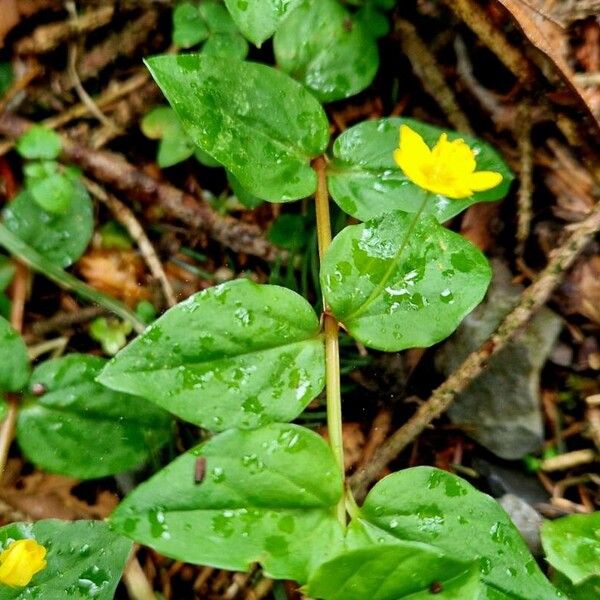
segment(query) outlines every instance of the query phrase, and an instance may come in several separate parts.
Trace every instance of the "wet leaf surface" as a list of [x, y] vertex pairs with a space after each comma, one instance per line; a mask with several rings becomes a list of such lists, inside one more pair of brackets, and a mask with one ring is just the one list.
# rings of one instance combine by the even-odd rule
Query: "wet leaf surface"
[[391, 544], [394, 540], [419, 542], [433, 546], [451, 559], [477, 562], [481, 578], [486, 586], [487, 598], [526, 598], [530, 600], [550, 600], [562, 598], [543, 575], [517, 530], [501, 507], [490, 497], [478, 491], [467, 482], [449, 473], [429, 467], [418, 467], [405, 470], [386, 477], [371, 490], [357, 518], [352, 521], [348, 531], [348, 547], [360, 547], [371, 544]]
[[305, 84], [320, 101], [327, 102], [342, 99], [356, 94], [366, 88], [374, 78], [379, 62], [377, 46], [374, 38], [363, 24], [358, 20], [336, 0], [305, 0], [299, 6], [281, 26], [274, 37], [274, 50], [277, 63], [286, 72]]
[[143, 396], [184, 419], [216, 432], [231, 427], [253, 428], [275, 421], [288, 421], [300, 414], [307, 404], [319, 394], [324, 384], [324, 350], [317, 316], [307, 301], [292, 291], [276, 286], [259, 285], [247, 280], [239, 280], [211, 288], [192, 297], [170, 310], [116, 356], [100, 374], [100, 381], [111, 388]]
[[[331, 451], [323, 439], [315, 433], [295, 425], [273, 424], [260, 429], [249, 431], [232, 430], [222, 433], [180, 457], [129, 495], [111, 516], [111, 521], [120, 531], [168, 556], [188, 562], [245, 571], [252, 562], [261, 562], [269, 576], [305, 581], [310, 571], [342, 547], [342, 530], [332, 510], [342, 494], [342, 482]], [[204, 458], [204, 477], [200, 483], [195, 477], [198, 458]]]
[[73, 182], [73, 191], [68, 208], [62, 213], [48, 213], [40, 207], [29, 192], [23, 191], [7, 205], [3, 212], [5, 226], [47, 259], [64, 268], [74, 263], [83, 253], [87, 247], [92, 236], [94, 223], [93, 218], [92, 202], [86, 190], [80, 182]]
[[316, 178], [309, 161], [324, 152], [329, 136], [327, 118], [317, 100], [301, 85], [283, 73], [262, 64], [242, 62], [196, 54], [175, 56], [167, 55], [150, 58], [146, 62], [152, 74], [181, 120], [188, 134], [197, 145], [233, 173], [247, 191], [261, 198], [277, 202], [289, 201], [310, 195], [316, 189]]
[[168, 414], [143, 399], [111, 390], [97, 383], [95, 379], [107, 362], [103, 358], [87, 355], [71, 354], [60, 358], [46, 361], [35, 369], [30, 380], [29, 390], [42, 390], [41, 395], [29, 392], [19, 413], [17, 424], [17, 438], [24, 455], [38, 466], [50, 472], [68, 475], [82, 479], [98, 478], [128, 470], [138, 466], [155, 454], [170, 439], [172, 422]]
[[404, 598], [414, 600], [479, 600], [483, 591], [478, 571], [467, 563], [449, 558], [433, 547], [418, 543], [398, 542], [398, 544], [373, 546], [349, 551], [322, 565], [308, 583], [307, 590], [311, 596], [333, 600], [400, 600]]
[[244, 35], [256, 45], [260, 47], [264, 41], [273, 35], [279, 25], [293, 12], [301, 0], [263, 0], [259, 2], [252, 0], [225, 0], [226, 5], [232, 17]]
[[334, 240], [324, 259], [321, 276], [325, 298], [332, 311], [354, 337], [369, 347], [389, 351], [395, 351], [412, 347], [427, 347], [447, 337], [461, 321], [483, 298], [491, 277], [491, 271], [486, 259], [480, 251], [462, 237], [442, 227], [431, 217], [421, 218], [414, 226], [414, 215], [398, 211], [364, 224], [347, 227]]
[[572, 515], [552, 521], [546, 521], [542, 527], [542, 543], [549, 563], [570, 579], [572, 583], [578, 585], [595, 576], [600, 578], [600, 510], [591, 514], [579, 515]]

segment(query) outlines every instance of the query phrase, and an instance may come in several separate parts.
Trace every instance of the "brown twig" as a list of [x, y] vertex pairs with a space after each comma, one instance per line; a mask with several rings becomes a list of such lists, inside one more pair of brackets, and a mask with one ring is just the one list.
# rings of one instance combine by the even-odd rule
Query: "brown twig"
[[468, 119], [460, 107], [451, 88], [448, 84], [433, 54], [419, 35], [415, 27], [410, 22], [399, 18], [396, 22], [396, 29], [403, 51], [410, 61], [414, 71], [421, 81], [423, 86], [430, 96], [436, 100], [446, 115], [453, 127], [462, 132], [469, 134], [474, 134]]
[[516, 236], [517, 240], [517, 254], [522, 256], [528, 237], [529, 237], [532, 217], [532, 204], [533, 182], [532, 176], [533, 164], [533, 153], [531, 137], [531, 120], [529, 104], [526, 101], [521, 104], [519, 112], [517, 140], [520, 154], [520, 163], [518, 201], [518, 208], [517, 215], [518, 219]]
[[415, 414], [383, 444], [368, 465], [351, 477], [351, 483], [357, 497], [362, 498], [371, 482], [375, 480], [384, 467], [390, 462], [432, 422], [448, 409], [457, 395], [467, 387], [484, 369], [489, 359], [501, 350], [529, 320], [535, 311], [544, 305], [563, 277], [565, 270], [570, 267], [580, 252], [600, 228], [600, 203], [598, 203], [588, 217], [579, 223], [569, 226], [570, 233], [565, 241], [552, 252], [547, 265], [535, 281], [522, 294], [517, 305], [505, 318], [493, 335], [477, 350], [469, 355], [457, 370], [431, 394], [430, 398], [420, 406]]
[[84, 177], [83, 180], [84, 184], [90, 193], [109, 208], [115, 219], [125, 227], [132, 238], [138, 246], [141, 254], [154, 278], [160, 282], [168, 306], [174, 306], [177, 302], [176, 296], [153, 246], [146, 234], [143, 228], [133, 213], [128, 207], [115, 197], [105, 192], [103, 188], [96, 183]]
[[541, 465], [542, 470], [546, 472], [561, 471], [567, 470], [579, 466], [595, 462], [598, 458], [597, 454], [591, 449], [581, 449], [545, 459]]
[[31, 34], [15, 43], [15, 51], [19, 54], [40, 54], [48, 52], [59, 46], [64, 41], [77, 34], [92, 31], [109, 23], [114, 14], [115, 5], [110, 5], [87, 11], [77, 20], [70, 20], [41, 25], [36, 28]]
[[442, 0], [446, 5], [464, 22], [513, 74], [518, 80], [525, 84], [531, 83], [532, 67], [528, 59], [514, 44], [510, 43], [502, 31], [495, 26], [488, 13], [479, 3], [472, 0]]
[[[61, 156], [63, 160], [77, 164], [95, 179], [123, 193], [129, 198], [148, 203], [157, 203], [169, 216], [180, 220], [192, 228], [204, 230], [215, 240], [237, 252], [243, 252], [269, 261], [287, 259], [288, 254], [273, 246], [263, 237], [263, 233], [257, 226], [245, 223], [232, 217], [220, 215], [206, 202], [182, 191], [167, 183], [159, 182], [126, 161], [123, 156], [112, 152], [94, 150], [86, 146], [78, 144], [63, 136]], [[15, 139], [19, 137], [31, 126], [30, 122], [13, 114], [6, 113], [0, 117], [0, 133]]]

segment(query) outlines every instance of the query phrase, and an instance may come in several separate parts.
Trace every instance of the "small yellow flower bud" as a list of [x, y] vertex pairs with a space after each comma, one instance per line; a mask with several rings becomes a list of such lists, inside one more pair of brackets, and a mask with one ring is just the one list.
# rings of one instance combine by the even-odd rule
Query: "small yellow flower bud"
[[0, 554], [0, 583], [13, 587], [23, 587], [28, 585], [34, 575], [45, 568], [48, 565], [45, 559], [46, 553], [45, 547], [39, 544], [35, 540], [29, 539], [21, 539], [13, 542], [5, 549]]

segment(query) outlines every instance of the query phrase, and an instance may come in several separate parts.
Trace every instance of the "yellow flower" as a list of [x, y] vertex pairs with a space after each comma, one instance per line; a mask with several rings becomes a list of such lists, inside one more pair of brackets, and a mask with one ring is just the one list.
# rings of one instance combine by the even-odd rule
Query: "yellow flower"
[[45, 559], [46, 553], [45, 547], [39, 544], [35, 540], [29, 539], [23, 539], [21, 540], [13, 541], [7, 548], [0, 553], [0, 583], [13, 587], [23, 587], [27, 585], [35, 574], [44, 569], [48, 565]]
[[394, 159], [409, 180], [425, 190], [454, 199], [466, 198], [478, 191], [483, 191], [496, 187], [502, 180], [502, 174], [492, 171], [483, 171], [475, 172], [476, 164], [474, 151], [461, 138], [449, 142], [444, 132], [431, 150], [419, 134], [406, 125], [400, 125], [400, 146], [393, 152]]

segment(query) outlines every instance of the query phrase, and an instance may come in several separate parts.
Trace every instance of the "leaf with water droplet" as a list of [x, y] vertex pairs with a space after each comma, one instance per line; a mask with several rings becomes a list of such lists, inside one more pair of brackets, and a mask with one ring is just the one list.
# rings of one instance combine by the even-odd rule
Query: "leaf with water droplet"
[[282, 72], [265, 65], [198, 54], [156, 56], [146, 61], [148, 68], [178, 115], [186, 131], [195, 144], [232, 172], [246, 190], [257, 197], [275, 202], [284, 202], [311, 195], [316, 189], [316, 176], [310, 165], [311, 160], [323, 152], [328, 142], [329, 128], [326, 116], [318, 101], [300, 84]]
[[542, 542], [548, 562], [556, 569], [569, 578], [573, 584], [579, 585], [593, 577], [600, 577], [600, 510], [589, 514], [571, 515], [552, 521], [545, 521], [542, 527]]
[[213, 431], [220, 431], [231, 427], [254, 428], [272, 422], [293, 420], [320, 392], [324, 384], [324, 349], [317, 316], [307, 301], [293, 291], [277, 286], [259, 285], [247, 280], [236, 280], [200, 292], [168, 311], [122, 351], [104, 368], [99, 380], [111, 388], [145, 397], [181, 418]]
[[306, 591], [310, 596], [330, 600], [400, 600], [404, 598], [417, 600], [481, 600], [484, 590], [477, 569], [471, 563], [448, 557], [437, 548], [414, 542], [399, 541], [394, 544], [382, 544], [349, 550], [321, 565], [309, 580]]
[[[271, 577], [306, 581], [309, 572], [341, 549], [344, 535], [332, 509], [342, 496], [342, 481], [331, 451], [323, 439], [309, 430], [295, 425], [272, 424], [263, 428], [249, 431], [229, 430], [181, 456], [129, 495], [112, 515], [111, 522], [125, 534], [165, 555], [187, 562], [243, 571], [253, 562], [260, 562]], [[199, 485], [193, 480], [197, 458], [204, 457], [207, 475]]]
[[336, 0], [304, 0], [299, 6], [279, 28], [274, 37], [274, 49], [277, 63], [282, 69], [302, 82], [324, 103], [349, 97], [358, 93], [370, 85], [377, 71], [379, 60], [377, 45], [373, 37], [361, 21], [355, 19], [353, 15]]
[[84, 253], [93, 233], [93, 209], [90, 197], [82, 183], [75, 179], [71, 179], [73, 193], [64, 212], [54, 213], [47, 212], [35, 201], [30, 192], [23, 191], [5, 207], [3, 213], [5, 226], [44, 257], [63, 268], [70, 266]]
[[53, 519], [48, 519], [30, 523], [17, 522], [0, 528], [0, 551], [14, 540], [33, 539], [47, 549], [47, 566], [35, 575], [27, 587], [13, 588], [0, 584], [0, 600], [30, 600], [35, 597], [44, 600], [70, 600], [76, 599], [113, 600], [116, 588], [132, 548], [132, 542], [116, 533], [104, 521], [64, 521]]
[[[534, 560], [515, 526], [497, 502], [457, 476], [431, 467], [416, 467], [395, 473], [383, 479], [369, 493], [363, 505], [349, 526], [346, 542], [348, 548], [371, 548], [381, 543], [393, 544], [395, 540], [401, 543], [408, 541], [421, 543], [441, 552], [449, 559], [477, 563], [487, 597], [496, 599], [523, 598], [529, 600], [558, 600], [562, 597], [544, 576]], [[467, 516], [468, 524], [463, 520]]]
[[273, 35], [279, 26], [295, 9], [301, 0], [225, 0], [226, 5], [233, 19], [243, 34], [259, 48], [266, 39]]
[[321, 274], [322, 286], [326, 300], [332, 311], [354, 337], [369, 347], [390, 351], [396, 351], [413, 347], [428, 347], [450, 335], [463, 319], [483, 298], [491, 277], [491, 271], [485, 256], [467, 240], [441, 226], [431, 217], [423, 217], [415, 222], [415, 215], [397, 211], [363, 224], [347, 227], [334, 240], [324, 259]]
[[30, 370], [29, 359], [26, 346], [20, 335], [12, 327], [6, 319], [0, 316], [0, 392], [16, 392], [21, 390], [25, 385], [29, 376]]
[[477, 170], [498, 171], [503, 177], [502, 182], [494, 188], [484, 192], [477, 192], [465, 199], [450, 199], [437, 194], [428, 201], [425, 212], [432, 215], [440, 222], [446, 221], [477, 202], [499, 200], [507, 194], [514, 175], [498, 152], [485, 142], [457, 132], [432, 126], [413, 119], [398, 117], [391, 117], [382, 119], [365, 121], [347, 130], [336, 139], [333, 149], [334, 158], [328, 166], [328, 186], [333, 199], [347, 213], [361, 220], [368, 220], [398, 209], [413, 213], [418, 211], [426, 192], [408, 179], [394, 161], [393, 153], [399, 144], [399, 126], [405, 123], [422, 136], [429, 147], [433, 147], [442, 133], [447, 133], [449, 140], [463, 138], [476, 153]]
[[25, 456], [36, 465], [50, 472], [59, 473], [82, 479], [98, 478], [123, 472], [139, 466], [158, 451], [171, 438], [172, 420], [168, 413], [140, 398], [111, 390], [96, 382], [95, 378], [106, 364], [105, 359], [88, 355], [70, 354], [59, 358], [46, 361], [35, 369], [30, 379], [29, 388], [37, 387], [45, 391], [41, 394], [28, 393], [19, 413], [17, 423], [17, 440]]

